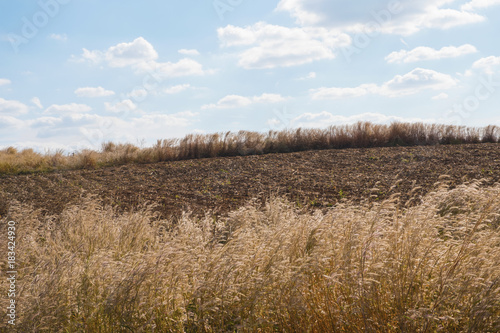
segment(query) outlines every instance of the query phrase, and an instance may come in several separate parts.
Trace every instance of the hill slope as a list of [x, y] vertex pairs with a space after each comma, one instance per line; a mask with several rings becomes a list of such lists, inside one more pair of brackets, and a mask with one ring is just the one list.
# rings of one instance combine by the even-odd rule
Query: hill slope
[[[481, 144], [330, 150], [238, 157], [214, 158], [146, 164], [130, 164], [93, 170], [60, 171], [40, 174], [0, 176], [0, 215], [5, 215], [12, 199], [31, 204], [49, 214], [59, 214], [68, 203], [78, 203], [83, 195], [93, 195], [124, 210], [128, 210], [146, 202], [158, 203], [157, 211], [165, 217], [190, 208], [197, 214], [211, 208], [215, 214], [223, 214], [256, 197], [266, 198], [271, 194], [286, 195], [299, 205], [326, 207], [333, 205], [343, 198], [355, 201], [365, 199], [380, 200], [395, 192], [402, 193], [402, 200], [408, 200], [413, 184], [422, 188], [410, 194], [417, 197], [430, 191], [441, 175], [448, 174], [451, 185], [456, 185], [473, 179], [486, 178], [489, 184], [500, 181], [500, 144]], [[390, 188], [401, 180], [395, 189]]]

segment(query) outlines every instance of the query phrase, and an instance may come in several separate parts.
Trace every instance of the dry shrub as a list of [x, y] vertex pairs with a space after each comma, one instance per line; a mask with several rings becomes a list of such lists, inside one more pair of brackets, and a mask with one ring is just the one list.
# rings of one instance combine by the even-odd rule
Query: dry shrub
[[36, 152], [32, 149], [26, 149], [19, 151], [13, 147], [9, 147], [0, 151], [0, 174], [5, 173], [19, 173], [23, 172], [46, 171], [49, 169], [50, 161], [50, 157]]
[[352, 125], [332, 126], [326, 129], [303, 129], [276, 131], [261, 133], [245, 131], [209, 134], [190, 134], [181, 139], [160, 140], [151, 148], [140, 148], [128, 143], [124, 144], [108, 142], [103, 144], [101, 151], [84, 150], [68, 157], [59, 152], [55, 154], [39, 154], [30, 149], [18, 152], [16, 148], [10, 147], [0, 151], [0, 174], [40, 171], [74, 168], [92, 168], [130, 163], [146, 163], [216, 157], [295, 152], [307, 150], [401, 146], [479, 143], [498, 143], [500, 139], [500, 128], [492, 125], [482, 128], [474, 128], [461, 126], [415, 123], [393, 123], [389, 125], [380, 125], [367, 122], [359, 122]]
[[[500, 320], [500, 185], [486, 188], [474, 183], [450, 190], [440, 185], [415, 207], [401, 208], [396, 197], [373, 206], [344, 203], [326, 212], [300, 212], [284, 199], [273, 198], [263, 208], [250, 204], [232, 213], [225, 219], [215, 220], [208, 214], [202, 219], [183, 214], [176, 223], [158, 220], [148, 206], [122, 215], [92, 199], [84, 199], [80, 205], [69, 207], [58, 217], [44, 217], [36, 210], [11, 203], [8, 218], [18, 222], [17, 257], [19, 267], [17, 332], [61, 331], [76, 332], [235, 332], [362, 332], [499, 332]], [[1, 236], [6, 237], [6, 218], [1, 221]], [[459, 211], [442, 210], [451, 205], [460, 205]], [[5, 296], [7, 284], [3, 278], [0, 292]]]

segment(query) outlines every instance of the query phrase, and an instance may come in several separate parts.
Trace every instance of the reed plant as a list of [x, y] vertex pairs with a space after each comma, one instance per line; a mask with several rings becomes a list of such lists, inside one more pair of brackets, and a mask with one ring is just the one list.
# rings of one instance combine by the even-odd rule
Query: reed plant
[[[411, 207], [400, 204], [396, 194], [384, 202], [355, 204], [343, 202], [326, 211], [303, 211], [283, 198], [271, 198], [263, 205], [252, 202], [222, 218], [214, 218], [209, 212], [202, 218], [186, 213], [172, 221], [159, 219], [152, 206], [146, 206], [121, 214], [93, 198], [84, 198], [80, 204], [68, 207], [61, 215], [47, 217], [27, 206], [12, 203], [7, 216], [1, 219], [1, 237], [6, 237], [6, 221], [17, 221], [18, 301], [18, 319], [13, 331], [22, 332], [499, 332], [500, 326], [500, 185], [485, 187], [478, 181], [449, 189], [444, 179], [432, 191]], [[7, 279], [1, 279], [0, 294], [7, 295]], [[8, 329], [5, 320], [0, 323], [0, 329]], [[6, 308], [4, 297], [0, 307]]]
[[271, 131], [264, 133], [243, 131], [209, 134], [190, 134], [181, 139], [168, 139], [160, 140], [152, 147], [140, 148], [129, 143], [104, 142], [100, 151], [85, 150], [67, 155], [60, 151], [42, 154], [29, 149], [18, 151], [14, 146], [0, 150], [0, 174], [13, 174], [48, 171], [62, 169], [89, 169], [133, 163], [150, 163], [216, 157], [239, 156], [274, 153], [285, 153], [309, 150], [380, 147], [455, 144], [500, 143], [500, 127], [492, 125], [482, 128], [460, 126], [416, 123], [393, 123], [389, 125], [374, 124], [369, 122], [360, 122], [352, 125], [332, 126], [325, 129], [289, 129], [281, 131]]

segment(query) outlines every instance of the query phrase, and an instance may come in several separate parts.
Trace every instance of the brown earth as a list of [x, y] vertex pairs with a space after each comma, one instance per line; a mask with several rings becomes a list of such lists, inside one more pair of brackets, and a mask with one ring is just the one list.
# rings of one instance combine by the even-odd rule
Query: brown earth
[[[485, 185], [500, 181], [500, 144], [477, 144], [472, 145], [456, 145], [331, 150], [239, 157], [216, 158], [147, 164], [132, 164], [93, 170], [60, 171], [40, 174], [0, 176], [0, 215], [5, 215], [12, 199], [30, 204], [48, 214], [58, 214], [67, 204], [77, 203], [86, 195], [96, 195], [105, 202], [124, 209], [130, 209], [146, 202], [157, 204], [157, 211], [164, 217], [175, 215], [184, 210], [192, 209], [196, 214], [211, 210], [215, 215], [224, 214], [253, 198], [264, 199], [270, 195], [285, 195], [300, 206], [330, 207], [343, 198], [354, 201], [383, 199], [394, 193], [401, 193], [403, 202], [415, 199], [433, 189], [441, 175], [450, 175], [449, 183], [453, 186], [475, 179], [486, 179]], [[409, 193], [416, 185], [422, 188]], [[393, 187], [400, 178], [399, 186]]]

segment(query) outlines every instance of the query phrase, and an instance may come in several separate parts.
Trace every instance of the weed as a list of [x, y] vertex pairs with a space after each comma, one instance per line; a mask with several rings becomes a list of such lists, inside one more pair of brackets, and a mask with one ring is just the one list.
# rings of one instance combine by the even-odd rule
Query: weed
[[[500, 128], [492, 125], [482, 128], [474, 128], [461, 126], [415, 123], [393, 123], [389, 125], [380, 125], [367, 122], [360, 122], [352, 125], [332, 126], [326, 129], [302, 129], [278, 131], [271, 131], [264, 133], [242, 131], [235, 133], [230, 132], [204, 135], [198, 134], [190, 134], [181, 139], [158, 140], [154, 147], [140, 148], [128, 143], [103, 143], [101, 152], [86, 150], [70, 155], [65, 155], [60, 151], [43, 155], [35, 152], [31, 149], [26, 149], [20, 152], [14, 147], [9, 147], [0, 151], [0, 174], [11, 173], [51, 171], [57, 169], [95, 168], [130, 163], [148, 163], [216, 157], [255, 155], [262, 154], [295, 152], [307, 150], [404, 146], [447, 144], [486, 143], [498, 143], [500, 139]], [[414, 157], [409, 155], [403, 162], [412, 162]], [[379, 158], [370, 157], [371, 161]], [[227, 169], [220, 172], [227, 173]]]
[[[500, 236], [498, 231], [500, 204], [500, 184], [489, 188], [473, 183], [450, 190], [443, 186], [424, 197], [419, 205], [402, 210], [394, 200], [358, 205], [345, 202], [325, 211], [304, 212], [283, 199], [271, 197], [264, 206], [249, 204], [223, 218], [215, 219], [209, 212], [203, 218], [195, 218], [186, 212], [175, 222], [157, 219], [149, 206], [131, 212], [121, 213], [90, 198], [78, 205], [69, 207], [55, 219], [20, 204], [11, 204], [7, 218], [19, 222], [18, 233], [19, 268], [17, 284], [19, 288], [16, 329], [20, 332], [40, 331], [87, 332], [155, 331], [162, 332], [362, 332], [495, 332], [500, 326]], [[8, 219], [2, 218], [0, 235], [4, 244]], [[6, 295], [8, 288], [7, 280], [0, 281], [0, 293]], [[445, 209], [459, 204], [460, 210]], [[0, 330], [7, 329], [3, 320]]]

